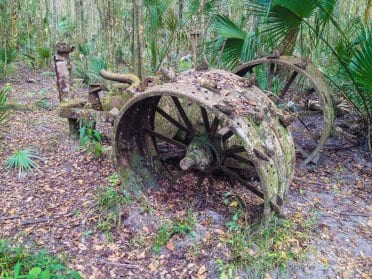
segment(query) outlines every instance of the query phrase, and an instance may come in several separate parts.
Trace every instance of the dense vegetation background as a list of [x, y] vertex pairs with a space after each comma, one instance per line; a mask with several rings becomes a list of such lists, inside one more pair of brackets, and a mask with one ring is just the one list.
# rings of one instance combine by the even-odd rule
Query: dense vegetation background
[[[370, 204], [367, 190], [370, 180], [370, 153], [364, 151], [370, 149], [372, 110], [372, 0], [104, 0], [0, 0], [0, 143], [0, 160], [0, 202], [3, 206], [0, 216], [0, 278], [22, 278], [17, 275], [29, 278], [54, 278], [51, 274], [59, 274], [61, 278], [78, 278], [82, 277], [105, 278], [126, 272], [142, 272], [150, 278], [155, 274], [167, 274], [179, 279], [185, 271], [199, 278], [206, 278], [207, 268], [216, 271], [215, 278], [235, 278], [235, 269], [243, 267], [254, 278], [271, 278], [268, 272], [278, 268], [278, 277], [287, 270], [289, 263], [298, 262], [314, 248], [317, 259], [307, 259], [304, 272], [291, 267], [294, 274], [314, 274], [317, 278], [326, 268], [329, 276], [370, 278], [369, 269], [370, 258], [367, 240], [370, 236]], [[313, 63], [323, 72], [331, 86], [333, 96], [346, 100], [348, 115], [342, 119], [358, 123], [354, 136], [363, 138], [361, 149], [353, 143], [330, 146], [318, 169], [297, 169], [289, 199], [290, 217], [287, 221], [275, 217], [265, 230], [259, 231], [246, 214], [250, 211], [242, 200], [240, 193], [228, 192], [222, 183], [217, 191], [223, 201], [221, 207], [227, 212], [208, 211], [195, 213], [188, 206], [183, 187], [171, 198], [154, 195], [138, 202], [124, 189], [114, 171], [105, 136], [91, 127], [82, 127], [80, 144], [67, 139], [67, 122], [57, 116], [54, 109], [58, 106], [53, 70], [53, 56], [57, 42], [65, 42], [76, 47], [71, 54], [74, 81], [82, 81], [74, 89], [102, 80], [98, 72], [103, 69], [124, 73], [135, 73], [142, 81], [146, 76], [156, 75], [161, 68], [183, 71], [208, 61], [210, 67], [232, 70], [243, 62], [272, 54], [275, 48], [283, 55], [295, 55]], [[61, 253], [70, 256], [72, 268], [78, 270], [81, 274], [64, 267], [66, 258], [54, 257], [38, 249], [17, 247], [15, 240], [25, 244], [36, 240], [37, 245], [52, 251], [52, 255]], [[39, 172], [30, 172], [26, 181], [21, 179], [22, 174], [33, 169]], [[10, 175], [13, 169], [18, 170], [18, 175]], [[88, 150], [88, 155], [79, 150]]]
[[14, 70], [12, 63], [16, 60], [22, 60], [35, 67], [49, 67], [56, 42], [68, 42], [76, 46], [78, 51], [74, 53], [75, 75], [84, 79], [87, 83], [97, 78], [98, 71], [105, 66], [120, 71], [132, 71], [142, 78], [162, 66], [179, 70], [189, 67], [187, 59], [179, 59], [191, 53], [192, 38], [196, 37], [199, 56], [206, 55], [209, 63], [216, 67], [233, 68], [240, 62], [271, 53], [272, 49], [279, 48], [283, 54], [292, 54], [310, 59], [321, 68], [337, 89], [350, 99], [360, 113], [369, 118], [371, 114], [370, 92], [372, 91], [371, 70], [372, 46], [370, 37], [371, 33], [371, 1], [361, 0], [340, 1], [336, 0], [310, 0], [306, 2], [278, 0], [256, 0], [246, 1], [224, 0], [182, 0], [102, 1], [98, 0], [78, 1], [65, 0], [61, 1], [51, 0], [10, 1], [2, 0], [0, 4], [1, 21], [0, 58], [1, 75], [4, 79], [8, 72]]

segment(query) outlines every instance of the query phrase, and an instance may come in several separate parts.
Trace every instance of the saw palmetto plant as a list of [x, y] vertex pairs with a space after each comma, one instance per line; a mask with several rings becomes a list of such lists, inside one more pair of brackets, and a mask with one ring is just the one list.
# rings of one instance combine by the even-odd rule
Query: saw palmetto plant
[[5, 168], [9, 170], [18, 170], [18, 177], [20, 178], [26, 174], [30, 170], [39, 168], [39, 165], [35, 162], [35, 158], [37, 160], [43, 160], [43, 158], [37, 155], [36, 155], [34, 151], [30, 149], [21, 149], [15, 152], [15, 153], [5, 160]]
[[[257, 47], [258, 43], [274, 48], [278, 48], [282, 55], [291, 55], [295, 50], [297, 56], [310, 57], [315, 61], [318, 57], [313, 57], [318, 49], [328, 54], [329, 60], [338, 62], [333, 66], [337, 69], [337, 77], [341, 80], [335, 80], [334, 72], [327, 74], [332, 83], [337, 86], [363, 117], [370, 123], [372, 116], [371, 101], [372, 83], [371, 79], [372, 59], [372, 49], [371, 30], [369, 26], [360, 22], [357, 32], [348, 32], [349, 24], [341, 24], [336, 19], [336, 7], [339, 1], [335, 0], [330, 1], [318, 0], [299, 1], [293, 0], [252, 0], [246, 2], [246, 13], [257, 18], [255, 29], [249, 32], [242, 24], [236, 23], [225, 15], [218, 15], [213, 24], [217, 37], [210, 46], [213, 53], [220, 52], [218, 65], [231, 69], [240, 63], [251, 59], [259, 54]], [[347, 85], [348, 90], [339, 86], [340, 84]], [[330, 69], [325, 69], [326, 74]], [[331, 59], [332, 55], [336, 59]]]

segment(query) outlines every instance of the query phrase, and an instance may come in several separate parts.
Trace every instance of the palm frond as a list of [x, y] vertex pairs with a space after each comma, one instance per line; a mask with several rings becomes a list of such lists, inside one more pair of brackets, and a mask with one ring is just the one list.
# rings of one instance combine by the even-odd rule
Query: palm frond
[[40, 46], [42, 47], [38, 47], [36, 50], [38, 57], [42, 59], [50, 59], [52, 55], [51, 53], [51, 49], [49, 47], [45, 46]]
[[222, 57], [222, 65], [228, 69], [233, 69], [238, 65], [240, 61], [239, 59], [241, 55], [243, 47], [243, 40], [239, 39], [232, 38], [225, 41]]
[[89, 43], [83, 43], [78, 45], [78, 49], [81, 54], [86, 57], [88, 56], [90, 52], [90, 48], [88, 44]]
[[246, 38], [247, 32], [239, 27], [227, 17], [223, 15], [217, 15], [213, 23], [213, 28], [217, 31], [218, 35], [226, 39], [238, 39], [243, 40]]
[[0, 47], [0, 62], [3, 64], [9, 64], [13, 63], [16, 59], [17, 55], [17, 53], [16, 49], [10, 48], [6, 48]]
[[104, 59], [95, 57], [95, 58], [92, 59], [91, 66], [92, 73], [98, 77], [101, 70], [103, 69], [107, 69], [107, 63]]
[[23, 150], [19, 150], [5, 160], [5, 165], [6, 169], [17, 169], [18, 171], [18, 176], [20, 177], [28, 171], [34, 168], [39, 168], [39, 166], [34, 160], [34, 159], [43, 160], [43, 158], [39, 156], [38, 156], [30, 149], [21, 149]]
[[362, 43], [359, 49], [354, 50], [354, 54], [351, 59], [349, 66], [348, 66], [356, 81], [359, 87], [364, 91], [368, 93], [370, 99], [371, 98], [372, 90], [372, 40], [367, 40]]
[[177, 32], [176, 31], [179, 25], [178, 15], [177, 17], [175, 10], [174, 12], [174, 9], [169, 9], [164, 16], [164, 20], [163, 18], [164, 24], [171, 33]]
[[242, 46], [241, 56], [240, 58], [242, 62], [246, 62], [253, 59], [255, 55], [257, 50], [256, 37], [256, 33], [254, 32], [249, 32], [244, 40], [243, 47]]

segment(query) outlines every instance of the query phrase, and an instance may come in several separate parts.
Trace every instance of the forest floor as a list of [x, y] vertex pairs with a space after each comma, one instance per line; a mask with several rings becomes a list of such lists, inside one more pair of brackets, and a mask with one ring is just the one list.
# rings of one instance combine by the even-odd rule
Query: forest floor
[[[33, 110], [13, 113], [0, 132], [0, 237], [34, 244], [39, 248], [45, 248], [52, 253], [67, 255], [71, 266], [87, 278], [219, 278], [224, 271], [228, 276], [229, 266], [224, 264], [231, 262], [231, 236], [227, 225], [233, 218], [237, 202], [226, 203], [227, 191], [232, 198], [239, 194], [240, 189], [230, 189], [224, 183], [216, 186], [216, 193], [201, 209], [194, 206], [192, 201], [196, 191], [191, 185], [175, 185], [175, 192], [157, 191], [149, 192], [146, 199], [128, 201], [120, 214], [121, 223], [110, 233], [103, 232], [96, 226], [102, 216], [97, 204], [101, 185], [118, 186], [113, 176], [115, 172], [108, 154], [99, 159], [81, 149], [79, 141], [69, 140], [67, 120], [58, 117], [56, 109], [58, 102], [54, 76], [49, 72], [28, 71], [24, 69], [9, 81], [14, 89], [10, 100], [28, 106], [45, 99], [50, 105], [35, 105]], [[286, 211], [289, 220], [300, 230], [301, 225], [312, 220], [306, 244], [293, 240], [305, 254], [300, 261], [290, 260], [284, 273], [274, 271], [258, 275], [249, 275], [253, 278], [273, 278], [281, 276], [285, 278], [372, 278], [372, 220], [371, 177], [372, 161], [371, 154], [355, 147], [332, 140], [325, 148], [320, 165], [315, 168], [297, 169], [287, 198]], [[27, 174], [26, 178], [18, 179], [16, 172], [9, 172], [3, 168], [5, 159], [21, 148], [31, 148], [45, 160], [39, 162], [40, 168]], [[154, 241], [159, 240], [160, 229], [170, 222], [180, 225], [179, 220], [191, 228], [192, 234], [176, 232], [159, 247], [158, 253], [154, 252]], [[243, 197], [252, 218], [261, 210], [259, 199], [244, 192]], [[241, 270], [241, 279], [250, 276]]]

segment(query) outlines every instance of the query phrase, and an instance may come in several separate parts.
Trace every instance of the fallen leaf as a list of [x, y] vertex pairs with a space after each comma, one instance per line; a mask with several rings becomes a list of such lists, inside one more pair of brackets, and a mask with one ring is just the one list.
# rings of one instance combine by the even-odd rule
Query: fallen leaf
[[149, 228], [146, 226], [143, 227], [143, 232], [145, 233], [149, 233]]
[[173, 242], [171, 241], [169, 241], [166, 246], [168, 250], [173, 251], [175, 250], [175, 247]]
[[204, 265], [202, 265], [199, 269], [197, 274], [200, 275], [202, 275], [206, 273], [207, 271], [206, 266]]

